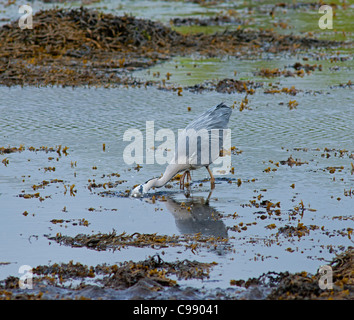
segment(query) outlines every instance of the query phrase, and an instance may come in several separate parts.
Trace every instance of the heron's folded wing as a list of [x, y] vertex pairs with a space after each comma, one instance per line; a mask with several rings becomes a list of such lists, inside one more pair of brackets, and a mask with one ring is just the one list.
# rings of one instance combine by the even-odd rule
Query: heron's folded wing
[[227, 127], [232, 110], [229, 106], [226, 106], [223, 102], [215, 107], [213, 107], [208, 110], [192, 121], [185, 129], [193, 129], [197, 131], [203, 129], [211, 130], [212, 129], [223, 129]]
[[[178, 163], [186, 163], [198, 165], [207, 165], [213, 162], [219, 155], [220, 150], [223, 148], [223, 137], [224, 139], [223, 129], [227, 128], [232, 109], [222, 103], [214, 107], [212, 107], [194, 120], [179, 134], [178, 141], [176, 142], [174, 160]], [[201, 138], [206, 136], [206, 138]]]

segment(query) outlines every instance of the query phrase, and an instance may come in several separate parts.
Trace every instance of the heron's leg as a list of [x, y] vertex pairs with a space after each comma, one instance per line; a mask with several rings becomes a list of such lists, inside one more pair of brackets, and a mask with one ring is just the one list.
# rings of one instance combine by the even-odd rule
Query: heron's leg
[[180, 180], [180, 189], [184, 189], [185, 183], [184, 185], [184, 181], [186, 176], [187, 171], [185, 171], [181, 177]]
[[190, 182], [189, 181], [191, 180], [191, 176], [189, 171], [186, 171], [185, 173], [187, 178], [187, 182], [186, 185], [188, 190], [190, 190]]
[[184, 172], [180, 179], [180, 189], [184, 189], [185, 185], [184, 181], [187, 175], [187, 184], [191, 178], [190, 173], [188, 170]]
[[209, 202], [213, 191], [212, 190], [210, 191], [205, 203], [207, 205], [209, 205]]
[[211, 189], [214, 189], [215, 187], [215, 179], [208, 165], [207, 167], [206, 167], [209, 173], [211, 178], [210, 179], [211, 185]]
[[184, 182], [183, 182], [185, 174], [185, 171], [182, 176], [180, 178], [180, 189], [182, 189], [182, 183], [184, 187]]
[[191, 176], [190, 171], [187, 171], [185, 172], [187, 177], [187, 181], [189, 184], [190, 179], [191, 181]]
[[187, 199], [188, 198], [190, 197], [190, 185], [189, 181], [191, 180], [191, 176], [189, 171], [187, 171], [189, 170], [185, 171], [185, 175], [187, 178], [187, 188], [185, 192], [184, 190], [184, 193]]

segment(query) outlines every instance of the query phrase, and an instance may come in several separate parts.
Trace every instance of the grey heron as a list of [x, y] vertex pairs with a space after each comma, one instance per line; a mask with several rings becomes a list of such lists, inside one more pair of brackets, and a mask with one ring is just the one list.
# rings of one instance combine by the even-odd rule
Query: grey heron
[[[174, 156], [166, 168], [164, 174], [159, 178], [153, 178], [144, 183], [139, 185], [132, 190], [131, 195], [135, 197], [139, 197], [148, 192], [151, 188], [156, 187], [158, 188], [163, 186], [173, 178], [177, 173], [184, 172], [180, 180], [180, 187], [184, 186], [184, 181], [187, 176], [187, 182], [191, 178], [189, 171], [204, 167], [208, 170], [210, 177], [211, 189], [215, 189], [215, 179], [209, 167], [220, 155], [220, 150], [223, 149], [223, 136], [219, 134], [227, 127], [232, 110], [222, 102], [206, 111], [195, 119], [179, 134]], [[198, 138], [202, 132], [206, 133], [208, 142], [207, 149]]]

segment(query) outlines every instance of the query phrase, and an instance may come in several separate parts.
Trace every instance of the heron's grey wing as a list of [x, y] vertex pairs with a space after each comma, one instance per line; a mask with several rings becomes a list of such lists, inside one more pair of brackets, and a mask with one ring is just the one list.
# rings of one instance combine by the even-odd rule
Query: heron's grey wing
[[185, 129], [193, 129], [197, 131], [203, 129], [207, 129], [208, 131], [212, 129], [226, 129], [232, 112], [232, 109], [224, 104], [225, 103], [221, 103], [215, 107], [211, 108], [199, 116], [190, 123]]
[[[202, 129], [205, 129], [209, 131], [209, 145], [210, 163], [214, 161], [219, 155], [219, 150], [223, 149], [224, 143], [224, 133], [222, 129], [226, 129], [232, 112], [232, 109], [223, 103], [216, 106], [211, 108], [202, 114], [190, 123], [186, 128], [186, 130], [191, 129], [198, 131]], [[211, 129], [219, 129], [219, 134], [211, 133]], [[214, 148], [218, 144], [219, 148]], [[201, 148], [198, 144], [198, 150]]]
[[[209, 109], [189, 124], [183, 131], [179, 137], [178, 142], [176, 145], [176, 149], [175, 160], [182, 161], [186, 161], [189, 163], [199, 166], [204, 165], [208, 165], [219, 157], [219, 150], [223, 148], [223, 141], [224, 135], [222, 129], [226, 129], [232, 111], [229, 107], [222, 103]], [[205, 136], [203, 132], [207, 134], [206, 139], [208, 140], [199, 139], [196, 137]], [[208, 144], [207, 146], [201, 142], [202, 140]]]

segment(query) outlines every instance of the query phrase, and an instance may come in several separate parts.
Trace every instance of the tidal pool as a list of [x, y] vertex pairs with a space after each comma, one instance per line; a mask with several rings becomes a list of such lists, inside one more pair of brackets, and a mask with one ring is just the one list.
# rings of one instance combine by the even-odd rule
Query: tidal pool
[[[20, 265], [34, 266], [57, 262], [77, 261], [90, 265], [131, 260], [137, 261], [158, 253], [167, 261], [186, 259], [218, 263], [211, 271], [209, 280], [193, 280], [192, 285], [227, 288], [231, 279], [246, 279], [270, 271], [305, 271], [314, 272], [337, 252], [352, 244], [350, 229], [352, 225], [352, 195], [347, 194], [353, 187], [353, 142], [352, 138], [353, 112], [350, 102], [351, 89], [345, 88], [330, 89], [325, 83], [319, 92], [301, 92], [296, 95], [299, 106], [292, 110], [278, 103], [290, 99], [286, 94], [265, 94], [260, 91], [249, 97], [251, 110], [233, 110], [229, 126], [232, 131], [232, 146], [237, 147], [232, 155], [233, 173], [217, 177], [215, 190], [211, 194], [207, 171], [202, 169], [192, 173], [193, 184], [188, 198], [175, 181], [169, 187], [156, 190], [156, 201], [150, 200], [154, 192], [142, 199], [133, 199], [120, 196], [135, 185], [162, 173], [165, 166], [140, 164], [142, 168], [125, 164], [122, 155], [128, 143], [123, 141], [123, 133], [129, 128], [136, 128], [144, 132], [146, 120], [155, 120], [155, 130], [162, 128], [181, 129], [207, 108], [222, 101], [229, 105], [243, 98], [243, 94], [223, 94], [212, 92], [197, 94], [186, 91], [179, 97], [176, 92], [147, 88], [88, 89], [15, 87], [0, 89], [1, 147], [24, 147], [23, 151], [1, 155], [1, 160], [6, 159], [0, 166], [1, 230], [0, 234], [1, 262], [10, 262], [0, 266], [0, 278], [17, 274]], [[117, 232], [174, 235], [200, 233], [206, 236], [220, 236], [228, 239], [225, 245], [214, 248], [198, 247], [193, 251], [184, 247], [152, 248], [131, 247], [117, 251], [98, 251], [61, 245], [47, 239], [59, 233], [70, 236], [79, 234], [110, 233], [113, 229]], [[309, 76], [320, 90], [320, 72]], [[298, 165], [280, 164], [291, 157], [298, 160]], [[22, 195], [40, 192], [40, 197], [26, 198]], [[59, 145], [68, 147], [67, 152], [56, 152]], [[54, 151], [39, 150], [41, 146], [53, 147]], [[115, 183], [114, 188], [103, 187], [102, 183]], [[48, 185], [34, 189], [34, 185], [39, 185], [48, 180]], [[284, 231], [292, 227], [294, 232], [290, 236]], [[89, 187], [93, 181], [102, 187]], [[268, 207], [266, 200], [275, 205]]]

